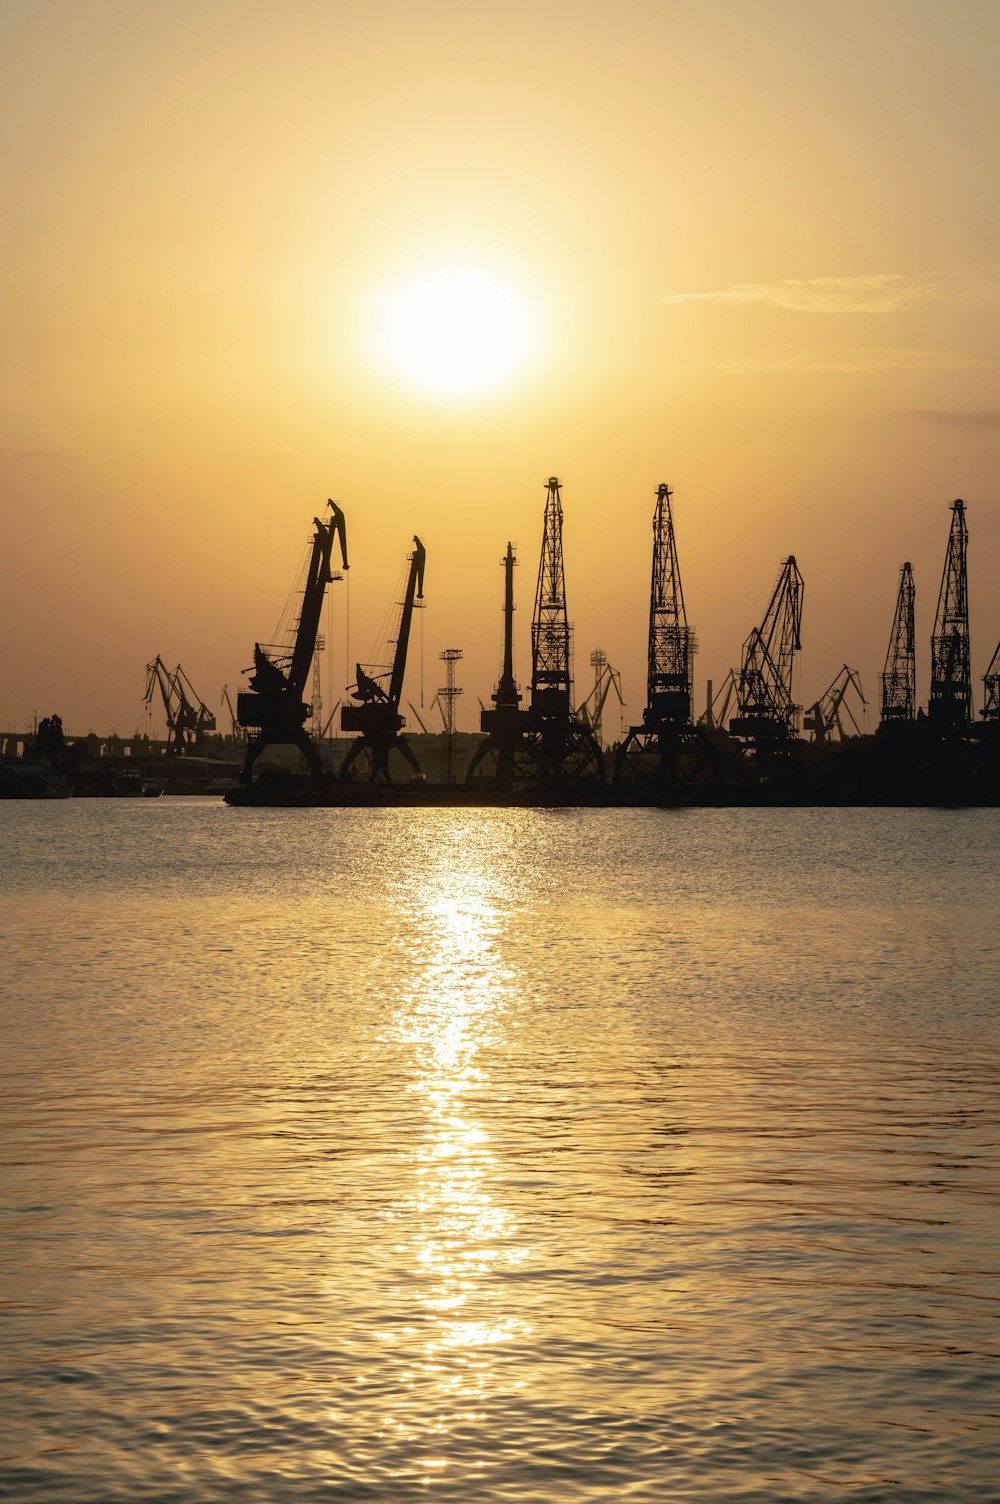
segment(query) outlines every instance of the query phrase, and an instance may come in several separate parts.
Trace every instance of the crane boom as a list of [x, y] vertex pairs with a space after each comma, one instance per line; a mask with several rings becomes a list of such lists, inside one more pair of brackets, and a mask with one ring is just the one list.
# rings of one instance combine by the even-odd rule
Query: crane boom
[[968, 531], [964, 514], [964, 501], [957, 499], [951, 503], [952, 519], [931, 644], [931, 685], [928, 715], [939, 724], [955, 727], [967, 725], [971, 717], [972, 698], [970, 662], [967, 570]]
[[376, 676], [369, 674], [358, 664], [353, 698], [361, 703], [344, 705], [341, 710], [341, 730], [360, 732], [341, 766], [341, 778], [347, 779], [353, 776], [351, 770], [363, 752], [369, 756], [369, 780], [391, 782], [389, 755], [394, 748], [400, 752], [416, 774], [420, 774], [419, 764], [408, 744], [399, 734], [405, 723], [399, 709], [406, 667], [413, 612], [423, 599], [426, 552], [420, 539], [414, 535], [396, 636], [388, 690], [383, 687]]
[[413, 536], [414, 551], [411, 556], [399, 630], [396, 643], [388, 696], [390, 704], [397, 709], [400, 701], [406, 665], [413, 611], [416, 601], [422, 601], [426, 552], [419, 538]]
[[295, 745], [307, 760], [314, 784], [322, 778], [321, 756], [303, 727], [311, 709], [304, 703], [303, 694], [314, 654], [322, 606], [327, 585], [335, 578], [330, 565], [334, 538], [339, 539], [344, 570], [348, 568], [345, 515], [335, 502], [327, 501], [332, 514], [328, 522], [314, 517], [314, 532], [293, 649], [287, 669], [283, 669], [258, 642], [255, 646], [249, 691], [237, 695], [237, 718], [241, 726], [257, 729], [257, 735], [249, 742], [243, 772], [244, 783], [250, 783], [254, 762], [267, 745]]
[[752, 631], [745, 642], [737, 692], [738, 716], [729, 724], [733, 735], [754, 736], [768, 734], [790, 735], [794, 732], [797, 707], [793, 704], [792, 675], [795, 653], [801, 649], [800, 638], [804, 584], [794, 557], [790, 555], [783, 563], [761, 626]]
[[915, 640], [914, 617], [915, 591], [911, 564], [907, 561], [902, 566], [896, 606], [884, 668], [881, 677], [881, 721], [913, 721], [915, 713]]

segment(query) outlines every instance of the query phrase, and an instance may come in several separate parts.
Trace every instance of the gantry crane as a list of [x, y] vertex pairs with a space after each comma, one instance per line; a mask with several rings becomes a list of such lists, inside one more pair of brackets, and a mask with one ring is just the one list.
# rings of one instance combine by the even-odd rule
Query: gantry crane
[[963, 500], [957, 499], [950, 504], [952, 519], [931, 644], [931, 684], [928, 714], [933, 724], [944, 730], [958, 730], [966, 727], [970, 721], [972, 705], [966, 556], [968, 539]]
[[[350, 781], [355, 763], [364, 753], [368, 764], [368, 781], [392, 783], [388, 757], [394, 748], [398, 750], [416, 775], [420, 776], [420, 766], [407, 741], [399, 734], [406, 722], [399, 712], [413, 612], [416, 606], [422, 605], [426, 553], [420, 538], [413, 536], [414, 551], [409, 556], [405, 587], [394, 637], [394, 652], [391, 667], [385, 672], [370, 675], [359, 662], [356, 667], [356, 683], [351, 692], [358, 704], [342, 706], [341, 730], [360, 733], [349, 750], [341, 769], [341, 778]], [[387, 687], [380, 683], [388, 678]]]
[[[863, 717], [868, 707], [857, 671], [844, 664], [820, 699], [811, 706], [804, 719], [803, 728], [806, 732], [811, 732], [816, 743], [823, 743], [832, 739], [844, 740], [849, 735], [860, 736], [864, 734], [863, 722], [859, 724], [847, 701], [848, 694], [852, 689], [860, 704]], [[845, 730], [845, 722], [849, 722], [850, 730]]]
[[915, 643], [914, 616], [915, 590], [911, 564], [907, 561], [902, 566], [896, 606], [884, 669], [881, 675], [881, 723], [898, 722], [908, 723], [914, 721], [916, 700], [915, 671]]
[[792, 675], [795, 654], [802, 647], [800, 638], [804, 584], [794, 556], [789, 556], [783, 563], [761, 626], [753, 630], [745, 642], [737, 689], [738, 715], [730, 721], [730, 733], [754, 743], [789, 740], [796, 729], [797, 708], [793, 702]]
[[692, 723], [693, 659], [697, 644], [695, 635], [687, 620], [671, 506], [672, 491], [665, 482], [658, 486], [652, 524], [653, 539], [647, 650], [647, 697], [641, 725], [631, 726], [615, 758], [614, 782], [659, 785], [718, 777], [718, 760], [706, 732]]
[[268, 745], [296, 745], [306, 758], [314, 784], [320, 782], [323, 770], [320, 754], [303, 727], [312, 710], [303, 698], [312, 660], [327, 585], [336, 577], [330, 567], [334, 539], [339, 541], [343, 569], [348, 570], [345, 514], [335, 502], [327, 501], [332, 514], [328, 522], [314, 517], [314, 530], [297, 626], [290, 655], [255, 644], [253, 670], [248, 670], [250, 690], [237, 696], [237, 718], [240, 725], [258, 731], [247, 747], [243, 773], [244, 784], [250, 783], [253, 764]]
[[177, 754], [189, 753], [201, 747], [207, 734], [216, 731], [216, 718], [197, 693], [180, 664], [169, 671], [158, 654], [146, 667], [146, 685], [144, 700], [148, 707], [158, 690], [164, 707], [169, 741]]

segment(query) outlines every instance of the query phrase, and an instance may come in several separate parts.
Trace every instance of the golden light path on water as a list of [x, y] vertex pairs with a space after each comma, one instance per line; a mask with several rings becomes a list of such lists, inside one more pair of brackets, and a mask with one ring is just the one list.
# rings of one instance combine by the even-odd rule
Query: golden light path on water
[[660, 812], [496, 811], [471, 820], [453, 812], [209, 812], [202, 801], [50, 811], [44, 842], [32, 811], [7, 811], [9, 1000], [0, 1020], [0, 1137], [8, 1186], [0, 1271], [11, 1366], [2, 1463], [17, 1504], [231, 1504], [244, 1499], [540, 1504], [760, 1503], [853, 1497], [863, 1504], [982, 1504], [993, 1485], [996, 1435], [996, 820], [994, 812], [713, 812], [675, 819]]
[[[422, 1345], [421, 1380], [436, 1387], [444, 1410], [436, 1428], [442, 1439], [454, 1424], [483, 1419], [475, 1404], [497, 1387], [493, 1348], [530, 1334], [529, 1323], [504, 1311], [483, 1289], [527, 1260], [528, 1248], [516, 1243], [517, 1219], [496, 1193], [498, 1165], [489, 1136], [476, 1114], [477, 1097], [495, 1101], [496, 1085], [484, 1063], [484, 1046], [502, 1036], [512, 975], [499, 959], [497, 935], [501, 920], [489, 897], [497, 880], [488, 863], [488, 849], [458, 833], [437, 855], [435, 865], [422, 867], [419, 887], [411, 890], [418, 911], [408, 914], [408, 933], [422, 935], [408, 993], [402, 997], [387, 1029], [388, 1042], [411, 1051], [417, 1072], [408, 1087], [425, 1119], [425, 1132], [414, 1158], [412, 1182], [394, 1212], [402, 1224], [417, 1230], [394, 1250], [403, 1268], [417, 1270], [421, 1301], [430, 1320]], [[413, 1422], [403, 1409], [397, 1416], [397, 1429], [407, 1434]], [[446, 1467], [447, 1457], [424, 1459], [426, 1467]], [[409, 1292], [399, 1291], [399, 1305], [404, 1305]], [[400, 1334], [409, 1345], [413, 1333]]]

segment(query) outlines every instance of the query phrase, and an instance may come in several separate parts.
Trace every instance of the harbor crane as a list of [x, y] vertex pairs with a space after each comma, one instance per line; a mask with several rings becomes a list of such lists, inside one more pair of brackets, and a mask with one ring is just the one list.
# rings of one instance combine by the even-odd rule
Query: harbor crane
[[592, 731], [598, 743], [603, 745], [603, 712], [610, 690], [614, 689], [619, 705], [623, 707], [625, 703], [621, 691], [621, 673], [609, 664], [603, 649], [597, 648], [591, 654], [590, 661], [595, 673], [594, 686], [587, 698], [577, 708], [577, 718]]
[[514, 596], [513, 575], [517, 562], [513, 544], [508, 541], [505, 556], [501, 563], [504, 570], [504, 596], [502, 642], [502, 667], [497, 687], [492, 696], [493, 709], [481, 706], [480, 726], [485, 735], [473, 755], [466, 773], [466, 782], [482, 782], [501, 788], [511, 788], [514, 779], [516, 755], [522, 745], [526, 729], [527, 713], [521, 710], [522, 697], [514, 678], [513, 633]]
[[794, 557], [790, 555], [783, 563], [761, 626], [752, 630], [744, 645], [742, 663], [737, 686], [737, 716], [730, 721], [730, 733], [754, 743], [772, 743], [789, 740], [795, 732], [797, 708], [793, 702], [792, 675], [795, 653], [801, 649], [800, 638], [804, 585]]
[[582, 781], [606, 782], [603, 754], [591, 728], [578, 720], [572, 709], [572, 629], [567, 613], [563, 548], [563, 514], [560, 479], [551, 475], [547, 481], [542, 541], [531, 632], [532, 674], [528, 707], [523, 709], [513, 676], [512, 620], [513, 616], [512, 571], [515, 563], [512, 545], [508, 544], [505, 567], [504, 666], [494, 699], [495, 709], [481, 712], [481, 728], [488, 736], [473, 755], [465, 779], [505, 789], [516, 783], [555, 787]]
[[687, 621], [671, 505], [672, 490], [665, 482], [658, 486], [652, 524], [653, 539], [647, 648], [647, 696], [641, 725], [632, 726], [616, 755], [614, 777], [616, 783], [659, 785], [718, 777], [717, 755], [704, 729], [692, 723], [693, 661], [697, 645], [695, 634]]
[[905, 562], [902, 566], [896, 606], [884, 668], [881, 677], [881, 724], [896, 722], [910, 723], [914, 721], [916, 701], [915, 660], [915, 591], [911, 562]]
[[316, 518], [297, 625], [290, 655], [255, 644], [253, 669], [248, 671], [250, 689], [237, 696], [237, 718], [240, 725], [258, 732], [248, 744], [243, 773], [243, 784], [250, 784], [254, 763], [268, 745], [297, 746], [307, 761], [314, 785], [320, 783], [323, 771], [320, 753], [304, 729], [312, 710], [303, 697], [312, 662], [326, 589], [335, 577], [330, 564], [335, 539], [339, 542], [343, 571], [349, 569], [344, 511], [332, 500], [327, 502], [332, 514], [328, 521]]
[[967, 569], [968, 532], [962, 499], [951, 502], [952, 520], [931, 642], [931, 685], [928, 712], [930, 721], [944, 731], [956, 731], [967, 727], [971, 717], [972, 701], [970, 659]]
[[149, 707], [158, 691], [164, 707], [169, 740], [176, 754], [192, 753], [203, 745], [205, 737], [216, 730], [216, 716], [203, 702], [179, 663], [173, 671], [168, 669], [158, 654], [153, 661], [146, 665], [146, 684], [144, 700]]
[[591, 729], [578, 721], [572, 712], [572, 630], [567, 611], [563, 546], [563, 514], [560, 479], [551, 475], [547, 481], [542, 540], [531, 633], [532, 669], [526, 755], [540, 782], [561, 783], [591, 779], [606, 782], [603, 753]]
[[421, 776], [420, 766], [406, 739], [399, 734], [406, 722], [398, 711], [405, 673], [413, 610], [422, 605], [426, 552], [419, 538], [413, 537], [414, 550], [409, 556], [404, 593], [394, 634], [394, 651], [391, 667], [383, 673], [369, 674], [359, 662], [356, 666], [356, 682], [350, 693], [357, 704], [345, 704], [341, 710], [341, 730], [359, 733], [343, 762], [340, 776], [343, 781], [352, 781], [354, 765], [363, 754], [368, 766], [368, 782], [392, 783], [389, 760], [392, 751], [397, 749], [417, 777]]
[[[844, 664], [826, 691], [810, 708], [804, 719], [803, 728], [806, 732], [811, 732], [816, 743], [824, 743], [833, 739], [842, 740], [851, 735], [859, 736], [864, 734], [863, 721], [860, 725], [847, 700], [848, 692], [853, 691], [860, 705], [862, 718], [868, 708], [857, 671]], [[849, 723], [849, 729], [845, 729], [845, 723]]]

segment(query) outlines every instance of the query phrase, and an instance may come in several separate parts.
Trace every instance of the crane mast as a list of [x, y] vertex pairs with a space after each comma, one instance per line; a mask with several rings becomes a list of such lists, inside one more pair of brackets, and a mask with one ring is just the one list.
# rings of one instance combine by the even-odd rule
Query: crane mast
[[694, 635], [687, 623], [670, 501], [672, 492], [668, 485], [660, 483], [653, 520], [653, 546], [648, 643], [647, 702], [644, 719], [648, 725], [666, 721], [687, 725], [691, 718]]
[[967, 557], [968, 533], [962, 499], [951, 502], [952, 519], [931, 644], [931, 686], [928, 713], [933, 722], [946, 727], [965, 727], [970, 720], [972, 703], [968, 612]]
[[466, 782], [501, 788], [532, 784], [556, 787], [585, 780], [606, 782], [603, 754], [591, 729], [577, 719], [572, 710], [571, 628], [567, 613], [562, 540], [563, 517], [560, 480], [552, 475], [547, 481], [542, 542], [531, 631], [532, 671], [529, 708], [522, 710], [513, 672], [512, 623], [514, 550], [509, 542], [504, 563], [504, 667], [493, 699], [495, 708], [481, 712], [481, 729], [486, 733], [467, 769]]
[[571, 631], [567, 614], [562, 540], [563, 517], [560, 480], [553, 476], [548, 479], [542, 543], [532, 625], [532, 662], [531, 707], [535, 715], [565, 717], [571, 713], [572, 680], [570, 645]]
[[801, 649], [800, 635], [804, 584], [793, 555], [783, 563], [761, 626], [753, 630], [745, 642], [737, 692], [738, 716], [729, 724], [732, 735], [754, 738], [779, 736], [786, 737], [794, 734], [797, 709], [793, 702], [792, 675], [795, 653]]
[[502, 668], [496, 689], [492, 696], [493, 708], [481, 710], [480, 729], [486, 734], [474, 753], [466, 773], [466, 782], [484, 781], [496, 787], [510, 788], [514, 782], [517, 754], [525, 748], [528, 713], [520, 708], [522, 699], [514, 675], [513, 630], [514, 602], [513, 577], [517, 562], [512, 542], [508, 541], [501, 564], [504, 570], [504, 590], [502, 648]]
[[716, 782], [719, 776], [718, 755], [705, 729], [692, 724], [694, 633], [687, 621], [671, 505], [672, 489], [665, 483], [658, 484], [652, 523], [653, 536], [647, 648], [647, 695], [641, 725], [631, 727], [615, 756], [614, 783], [650, 786], [665, 794], [679, 783]]
[[[504, 570], [503, 645], [503, 666], [496, 690], [492, 697], [498, 709], [516, 708], [522, 699], [515, 682], [513, 664], [513, 616], [514, 610], [513, 583], [513, 571], [517, 564], [512, 543], [508, 540], [505, 557], [502, 562]], [[489, 726], [483, 725], [482, 730], [489, 730]]]
[[915, 672], [915, 644], [914, 615], [915, 591], [911, 563], [906, 561], [902, 567], [894, 619], [883, 672], [881, 676], [881, 722], [896, 721], [912, 722], [915, 715], [916, 695]]

